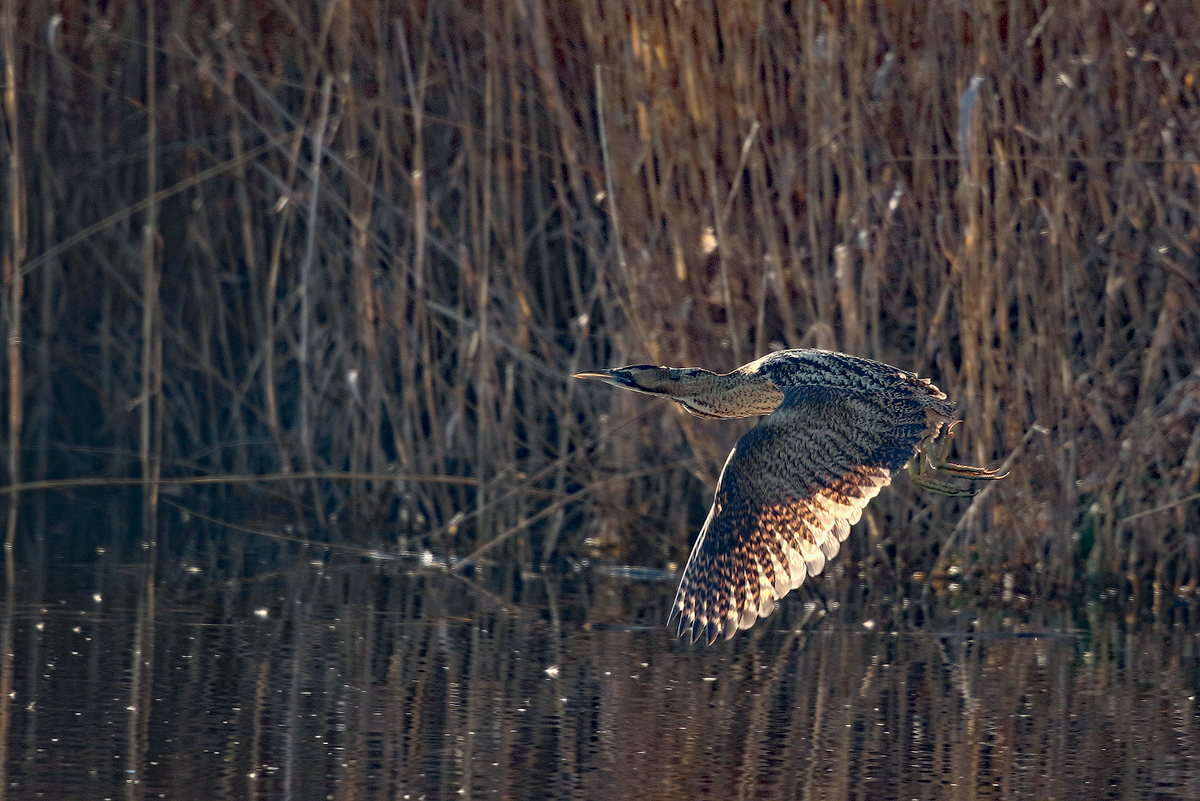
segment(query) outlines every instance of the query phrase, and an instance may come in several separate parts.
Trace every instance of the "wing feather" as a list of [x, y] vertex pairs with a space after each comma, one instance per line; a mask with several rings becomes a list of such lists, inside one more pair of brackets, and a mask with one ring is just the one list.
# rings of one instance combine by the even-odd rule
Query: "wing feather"
[[781, 406], [740, 439], [725, 462], [711, 509], [687, 562], [671, 615], [679, 617], [679, 635], [713, 642], [719, 635], [727, 638], [771, 613], [777, 601], [812, 575], [818, 575], [836, 554], [866, 505], [914, 455], [916, 448], [934, 420], [919, 399], [882, 398], [841, 387], [801, 387], [789, 389]]

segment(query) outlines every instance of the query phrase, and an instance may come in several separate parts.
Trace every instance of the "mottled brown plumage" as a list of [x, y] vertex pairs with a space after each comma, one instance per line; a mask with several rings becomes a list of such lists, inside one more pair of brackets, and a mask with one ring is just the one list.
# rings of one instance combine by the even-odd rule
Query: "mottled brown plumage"
[[876, 361], [820, 350], [789, 350], [772, 353], [722, 376], [699, 368], [669, 368], [644, 365], [575, 374], [579, 378], [596, 378], [627, 389], [671, 398], [697, 416], [722, 418], [768, 415], [738, 441], [725, 463], [710, 512], [686, 565], [671, 615], [680, 617], [679, 634], [711, 642], [745, 628], [772, 611], [777, 600], [823, 569], [827, 560], [834, 557], [868, 502], [907, 464], [916, 484], [946, 495], [972, 494], [926, 474], [927, 467], [970, 480], [1000, 478], [993, 470], [945, 463], [942, 445], [933, 444], [944, 426], [954, 420], [955, 406], [926, 378]]

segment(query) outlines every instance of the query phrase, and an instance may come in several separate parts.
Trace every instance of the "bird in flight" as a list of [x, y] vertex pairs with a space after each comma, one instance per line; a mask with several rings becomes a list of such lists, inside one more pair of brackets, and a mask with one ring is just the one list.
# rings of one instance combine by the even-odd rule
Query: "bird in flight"
[[574, 378], [595, 379], [626, 389], [672, 399], [692, 414], [709, 419], [767, 415], [739, 440], [727, 458], [717, 485], [713, 505], [689, 556], [669, 620], [679, 617], [678, 635], [713, 642], [721, 635], [727, 638], [773, 612], [775, 603], [811, 575], [817, 575], [836, 554], [866, 505], [904, 467], [916, 485], [943, 495], [968, 496], [975, 493], [938, 477], [937, 473], [972, 480], [1003, 479], [995, 470], [950, 463], [944, 458], [956, 418], [954, 404], [928, 378], [876, 361], [829, 351], [800, 349], [776, 351], [723, 375], [702, 369], [640, 365], [576, 373]]

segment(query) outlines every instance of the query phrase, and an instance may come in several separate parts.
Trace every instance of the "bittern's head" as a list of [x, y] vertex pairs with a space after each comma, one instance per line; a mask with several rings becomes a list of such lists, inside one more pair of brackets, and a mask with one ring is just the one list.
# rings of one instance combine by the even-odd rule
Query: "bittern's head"
[[686, 411], [701, 417], [716, 417], [721, 415], [712, 414], [699, 400], [697, 396], [708, 392], [715, 374], [700, 368], [671, 368], [648, 365], [633, 365], [607, 370], [591, 370], [574, 374], [573, 378], [597, 379], [622, 388], [653, 395], [670, 398], [680, 403]]
[[592, 370], [576, 373], [572, 377], [582, 379], [597, 379], [619, 387], [650, 394], [670, 396], [672, 388], [677, 388], [677, 382], [671, 379], [670, 373], [674, 372], [669, 368], [646, 365], [632, 365], [608, 370]]

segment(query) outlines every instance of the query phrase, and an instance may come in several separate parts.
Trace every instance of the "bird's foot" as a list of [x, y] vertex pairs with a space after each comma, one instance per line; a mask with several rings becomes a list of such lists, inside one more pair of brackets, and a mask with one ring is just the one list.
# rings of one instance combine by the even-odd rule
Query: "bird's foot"
[[975, 493], [975, 489], [959, 487], [926, 474], [923, 465], [924, 460], [919, 457], [909, 462], [908, 473], [912, 482], [923, 489], [934, 493], [951, 497], [972, 497]]
[[943, 437], [938, 442], [930, 442], [925, 454], [930, 467], [934, 470], [970, 480], [997, 480], [1006, 477], [1008, 473], [999, 473], [998, 470], [949, 462], [946, 457], [954, 434], [954, 428], [960, 421], [955, 421], [950, 423]]
[[974, 490], [960, 488], [927, 474], [926, 468], [951, 476], [973, 481], [982, 480], [998, 480], [1008, 476], [1007, 472], [1001, 473], [997, 470], [949, 462], [946, 457], [958, 421], [954, 421], [947, 428], [943, 436], [938, 441], [928, 438], [919, 445], [917, 456], [909, 464], [909, 475], [918, 486], [933, 492], [954, 497], [962, 497], [974, 495]]

